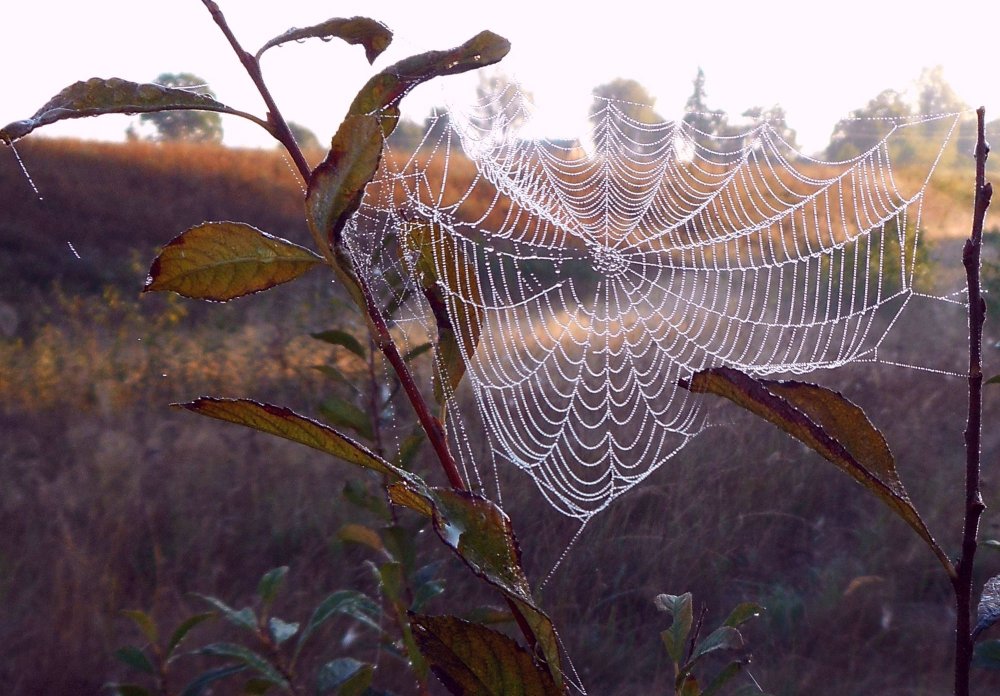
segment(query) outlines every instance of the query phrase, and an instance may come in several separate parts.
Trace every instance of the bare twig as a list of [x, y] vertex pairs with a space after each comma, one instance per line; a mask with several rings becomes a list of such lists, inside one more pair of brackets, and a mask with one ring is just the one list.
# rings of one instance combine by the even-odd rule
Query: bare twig
[[977, 109], [978, 135], [975, 154], [976, 162], [975, 204], [972, 232], [964, 247], [963, 258], [968, 283], [969, 323], [968, 421], [965, 433], [966, 453], [966, 480], [965, 513], [961, 556], [957, 564], [957, 576], [953, 581], [957, 613], [956, 623], [955, 696], [968, 696], [973, 645], [971, 630], [974, 560], [976, 551], [980, 519], [985, 507], [980, 489], [981, 428], [982, 414], [982, 339], [986, 308], [981, 294], [980, 275], [981, 249], [985, 215], [992, 196], [992, 185], [985, 181], [985, 165], [989, 150], [985, 137], [985, 108]]

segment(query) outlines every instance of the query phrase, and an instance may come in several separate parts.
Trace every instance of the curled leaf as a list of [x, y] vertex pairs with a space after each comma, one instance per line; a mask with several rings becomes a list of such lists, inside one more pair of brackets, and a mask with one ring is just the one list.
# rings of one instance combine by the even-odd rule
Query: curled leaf
[[657, 595], [654, 599], [654, 604], [658, 609], [667, 613], [672, 617], [672, 622], [669, 628], [661, 633], [661, 637], [668, 654], [673, 662], [679, 665], [683, 662], [687, 645], [688, 636], [693, 623], [693, 595], [689, 592], [678, 596], [666, 594]]
[[333, 139], [328, 156], [314, 171], [310, 179], [306, 202], [307, 219], [315, 234], [328, 240], [339, 263], [337, 273], [361, 308], [366, 306], [349, 258], [341, 247], [341, 233], [344, 226], [360, 205], [365, 186], [371, 181], [380, 163], [385, 139], [393, 132], [400, 117], [398, 102], [412, 88], [437, 76], [456, 74], [495, 63], [504, 57], [511, 45], [503, 38], [489, 32], [483, 32], [452, 50], [429, 52], [405, 59], [387, 68], [369, 80], [357, 95]]
[[172, 291], [187, 297], [222, 302], [264, 290], [295, 279], [322, 262], [322, 258], [305, 248], [269, 234], [247, 224], [234, 222], [208, 222], [190, 228], [167, 244], [153, 262], [143, 291]]
[[352, 18], [331, 18], [319, 24], [304, 28], [292, 28], [267, 42], [256, 54], [258, 60], [267, 49], [292, 41], [301, 41], [311, 38], [319, 38], [324, 41], [339, 38], [352, 45], [360, 44], [364, 46], [367, 60], [370, 64], [388, 47], [392, 40], [392, 33], [383, 23], [364, 17], [354, 17]]
[[178, 110], [202, 110], [236, 115], [253, 121], [270, 131], [267, 123], [251, 115], [231, 108], [208, 96], [186, 89], [167, 87], [151, 83], [137, 83], [117, 78], [104, 79], [93, 78], [74, 83], [57, 94], [28, 119], [13, 122], [0, 129], [0, 141], [11, 143], [27, 135], [37, 128], [63, 120], [110, 114], [131, 114]]

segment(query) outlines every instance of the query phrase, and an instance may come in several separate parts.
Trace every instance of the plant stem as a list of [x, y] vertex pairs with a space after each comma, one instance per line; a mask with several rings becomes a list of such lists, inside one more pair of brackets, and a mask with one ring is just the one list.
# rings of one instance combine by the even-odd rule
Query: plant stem
[[977, 109], [978, 133], [975, 153], [976, 163], [975, 199], [972, 232], [963, 249], [963, 261], [967, 278], [969, 310], [969, 354], [968, 391], [969, 395], [967, 427], [965, 433], [966, 455], [966, 478], [965, 515], [961, 555], [957, 564], [957, 576], [953, 581], [956, 603], [955, 696], [969, 696], [971, 660], [974, 646], [971, 631], [974, 562], [980, 519], [985, 507], [980, 488], [982, 398], [982, 338], [986, 312], [985, 303], [981, 295], [980, 268], [982, 238], [985, 215], [992, 195], [992, 185], [985, 181], [985, 165], [989, 150], [984, 134], [985, 108]]
[[[447, 444], [447, 439], [440, 421], [432, 415], [395, 343], [373, 294], [363, 278], [355, 276], [364, 298], [373, 340], [395, 371], [440, 461], [451, 486], [462, 491], [468, 489]], [[307, 183], [311, 177], [311, 170], [264, 81], [259, 62], [255, 56], [244, 50], [230, 28], [218, 4], [212, 0], [202, 0], [235, 52], [257, 88], [267, 106], [269, 131], [288, 151], [300, 174]], [[331, 245], [314, 231], [314, 241], [329, 265], [336, 267], [338, 263]]]
[[204, 4], [227, 39], [254, 83], [263, 99], [267, 108], [267, 122], [271, 133], [287, 150], [304, 181], [309, 182], [311, 170], [287, 123], [281, 114], [263, 78], [259, 62], [255, 56], [244, 50], [230, 28], [218, 4], [212, 0], [201, 0]]

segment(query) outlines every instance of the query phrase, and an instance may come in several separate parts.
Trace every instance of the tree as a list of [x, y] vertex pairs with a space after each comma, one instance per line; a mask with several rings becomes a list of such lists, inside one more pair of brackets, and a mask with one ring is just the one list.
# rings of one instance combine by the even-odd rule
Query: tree
[[707, 104], [705, 86], [706, 79], [703, 69], [699, 67], [696, 77], [693, 83], [693, 92], [686, 102], [684, 121], [694, 129], [705, 135], [718, 135], [725, 125], [727, 120], [724, 111], [710, 109]]
[[[163, 141], [186, 141], [210, 143], [221, 143], [223, 135], [221, 117], [219, 113], [206, 111], [163, 111], [142, 114], [139, 119], [141, 124], [151, 124], [156, 130], [156, 134], [152, 139]], [[186, 89], [190, 91], [214, 97], [214, 92], [208, 88], [205, 80], [191, 73], [163, 73], [156, 78], [155, 82], [163, 86]]]
[[[620, 144], [635, 152], [650, 152], [656, 148], [656, 142], [663, 136], [653, 128], [665, 121], [653, 108], [655, 100], [641, 84], [632, 79], [618, 78], [610, 82], [599, 86], [594, 91], [594, 100], [590, 109], [589, 116], [596, 131], [595, 137], [600, 147], [609, 147], [613, 133], [610, 126], [614, 125], [614, 132], [621, 135]], [[623, 118], [609, 118], [608, 109], [613, 109], [621, 114]]]
[[723, 153], [739, 149], [742, 145], [739, 138], [723, 141], [715, 140], [713, 136], [731, 135], [727, 122], [725, 111], [711, 109], [707, 104], [705, 86], [706, 77], [703, 70], [699, 67], [696, 77], [693, 82], [693, 92], [686, 102], [684, 121], [691, 129], [691, 136], [695, 144], [702, 149], [701, 156], [709, 156], [713, 153]]
[[288, 126], [295, 140], [301, 149], [305, 152], [322, 150], [323, 147], [319, 139], [314, 132], [306, 127], [294, 122], [289, 122]]
[[932, 68], [925, 68], [917, 82], [917, 113], [924, 115], [951, 113], [968, 110], [969, 106], [962, 100], [944, 78], [942, 66], [938, 65]]
[[786, 114], [783, 108], [779, 104], [766, 109], [759, 106], [752, 107], [743, 112], [742, 116], [751, 119], [755, 125], [766, 122], [777, 135], [791, 148], [798, 149], [797, 138], [797, 133], [787, 125]]
[[520, 128], [527, 119], [526, 104], [531, 101], [533, 95], [522, 90], [519, 85], [502, 72], [497, 71], [488, 75], [484, 72], [480, 73], [476, 94], [478, 105], [477, 111], [480, 115], [473, 120], [480, 128], [487, 129], [494, 128], [499, 120], [504, 129], [516, 130]]
[[888, 89], [881, 92], [864, 107], [853, 111], [848, 117], [839, 121], [836, 125], [826, 150], [826, 158], [833, 160], [844, 160], [849, 159], [867, 151], [880, 141], [898, 120], [912, 115], [911, 107], [899, 92]]

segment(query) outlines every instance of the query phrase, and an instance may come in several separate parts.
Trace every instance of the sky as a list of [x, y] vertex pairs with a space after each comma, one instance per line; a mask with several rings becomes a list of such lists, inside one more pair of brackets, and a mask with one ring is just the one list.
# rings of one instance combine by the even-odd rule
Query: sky
[[[970, 107], [985, 106], [990, 120], [1000, 117], [1000, 59], [988, 49], [1000, 30], [1000, 4], [992, 0], [866, 1], [737, 0], [598, 3], [510, 0], [496, 2], [387, 0], [381, 3], [352, 0], [218, 0], [239, 40], [251, 51], [292, 26], [308, 26], [332, 17], [369, 16], [386, 23], [396, 34], [392, 47], [370, 67], [360, 47], [314, 40], [267, 51], [262, 61], [263, 72], [286, 118], [312, 129], [324, 142], [330, 139], [354, 94], [374, 72], [410, 54], [457, 45], [486, 28], [511, 40], [512, 52], [496, 69], [519, 82], [535, 98], [535, 135], [576, 137], [597, 86], [619, 77], [638, 80], [655, 99], [656, 111], [668, 118], [680, 116], [699, 68], [705, 70], [707, 105], [736, 116], [752, 106], [782, 105], [804, 151], [815, 152], [824, 147], [836, 122], [886, 88], [909, 89], [925, 68], [942, 65], [945, 79]], [[114, 76], [145, 83], [163, 72], [191, 72], [205, 78], [223, 104], [262, 114], [262, 103], [232, 51], [200, 0], [41, 0], [37, 2], [6, 2], [0, 17], [0, 61], [3, 77], [0, 123], [28, 117], [60, 89], [82, 78]], [[471, 101], [478, 77], [453, 75], [415, 89], [402, 103], [403, 115], [420, 121], [434, 105]], [[116, 116], [57, 124], [40, 134], [121, 140], [130, 118]], [[223, 121], [227, 143], [238, 146], [271, 146], [268, 136], [256, 126], [228, 117]]]

